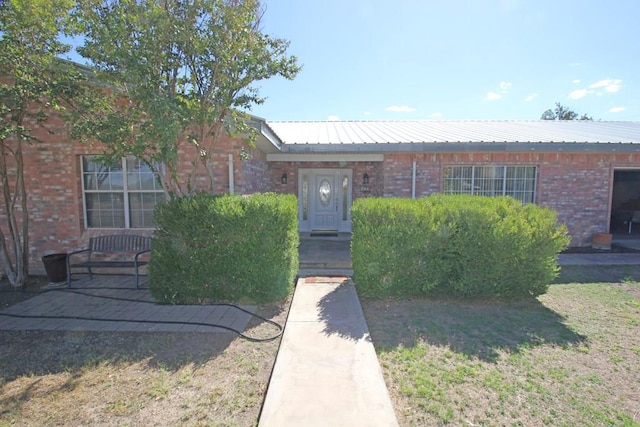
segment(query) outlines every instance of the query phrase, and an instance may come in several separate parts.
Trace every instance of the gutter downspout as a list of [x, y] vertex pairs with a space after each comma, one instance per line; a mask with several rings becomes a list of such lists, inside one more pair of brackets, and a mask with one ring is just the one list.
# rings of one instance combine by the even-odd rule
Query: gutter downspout
[[412, 171], [412, 199], [415, 199], [416, 197], [416, 162], [417, 161], [413, 160]]
[[233, 156], [232, 154], [228, 154], [228, 160], [229, 168], [228, 166], [229, 174], [229, 194], [233, 195], [234, 193], [234, 171], [233, 160]]

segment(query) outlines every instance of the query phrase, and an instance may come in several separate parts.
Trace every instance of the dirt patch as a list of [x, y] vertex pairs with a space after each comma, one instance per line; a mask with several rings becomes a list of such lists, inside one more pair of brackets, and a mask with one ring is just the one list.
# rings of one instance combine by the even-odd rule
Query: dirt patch
[[13, 287], [6, 278], [0, 279], [0, 309], [4, 308], [28, 299], [45, 290], [49, 280], [43, 276], [31, 276], [27, 281], [27, 285], [20, 287]]
[[624, 283], [620, 283], [618, 286], [624, 290], [626, 292], [632, 295], [639, 300], [640, 300], [640, 285], [636, 284]]
[[[30, 426], [35, 425], [94, 426], [150, 425], [162, 426], [189, 425], [249, 426], [256, 425], [281, 338], [265, 342], [250, 342], [230, 333], [157, 333], [62, 331], [0, 331], [0, 425]], [[2, 293], [2, 307], [17, 303], [38, 293], [43, 283], [36, 281], [23, 290], [10, 290]], [[290, 303], [290, 298], [281, 304], [258, 307], [257, 314], [281, 324], [286, 321]], [[274, 334], [275, 327], [254, 317], [244, 332], [253, 337], [267, 337]]]

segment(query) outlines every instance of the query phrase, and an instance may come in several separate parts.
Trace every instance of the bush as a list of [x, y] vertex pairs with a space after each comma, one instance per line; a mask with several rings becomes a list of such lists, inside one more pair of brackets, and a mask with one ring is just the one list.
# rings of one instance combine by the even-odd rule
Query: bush
[[421, 206], [413, 200], [388, 198], [368, 198], [355, 200], [352, 209], [352, 237], [351, 248], [354, 277], [362, 295], [371, 297], [416, 295], [433, 286], [428, 279], [428, 251], [425, 240], [416, 234], [416, 230], [424, 230], [426, 218], [421, 211]]
[[442, 294], [459, 297], [523, 297], [543, 294], [558, 273], [557, 256], [569, 243], [565, 226], [557, 224], [555, 212], [535, 205], [522, 205], [518, 200], [507, 197], [452, 196], [436, 195], [417, 200], [401, 199], [360, 199], [355, 202], [352, 211], [353, 228], [352, 255], [355, 280], [362, 295], [373, 297], [400, 296], [419, 296]]
[[215, 196], [200, 194], [192, 197], [179, 198], [158, 206], [153, 216], [158, 228], [154, 234], [149, 273], [150, 292], [158, 301], [171, 304], [223, 301], [263, 303], [281, 300], [292, 291], [298, 267], [298, 247], [299, 241], [296, 197], [291, 195], [257, 194], [250, 196]]

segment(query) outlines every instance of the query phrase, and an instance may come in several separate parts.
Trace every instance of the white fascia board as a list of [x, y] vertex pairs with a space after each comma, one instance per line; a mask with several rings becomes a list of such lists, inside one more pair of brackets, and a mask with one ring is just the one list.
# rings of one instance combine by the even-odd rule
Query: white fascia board
[[381, 162], [385, 159], [383, 154], [329, 154], [321, 153], [317, 154], [313, 153], [302, 153], [298, 154], [288, 153], [273, 153], [271, 154], [267, 154], [267, 162], [274, 162], [337, 162], [341, 161], [348, 162]]

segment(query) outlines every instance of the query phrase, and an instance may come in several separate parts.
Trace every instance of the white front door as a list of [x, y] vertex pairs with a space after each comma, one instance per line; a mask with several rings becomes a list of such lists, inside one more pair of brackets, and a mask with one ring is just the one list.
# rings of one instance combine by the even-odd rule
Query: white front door
[[338, 193], [336, 189], [336, 179], [335, 174], [314, 174], [314, 185], [312, 191], [312, 211], [311, 220], [312, 230], [338, 230], [337, 224], [338, 206]]
[[350, 232], [351, 228], [350, 210], [352, 202], [352, 169], [299, 169], [298, 173], [299, 183], [299, 215], [300, 231], [327, 231]]

